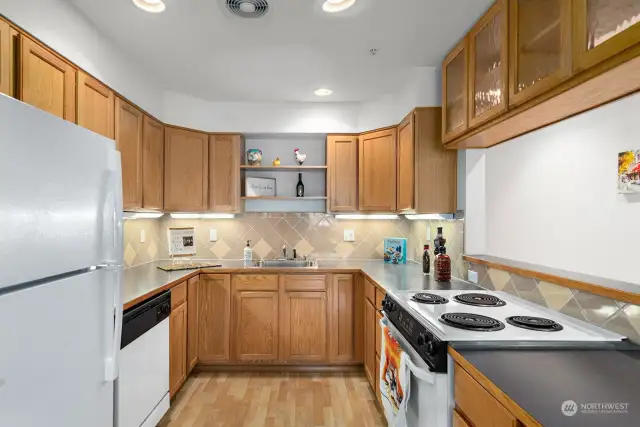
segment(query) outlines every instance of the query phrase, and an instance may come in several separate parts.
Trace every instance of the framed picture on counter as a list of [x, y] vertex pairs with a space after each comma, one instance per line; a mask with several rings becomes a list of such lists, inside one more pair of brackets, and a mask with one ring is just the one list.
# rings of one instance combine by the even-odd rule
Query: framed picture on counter
[[177, 227], [168, 229], [169, 255], [172, 256], [191, 256], [196, 255], [195, 237], [194, 239], [195, 230], [194, 227]]

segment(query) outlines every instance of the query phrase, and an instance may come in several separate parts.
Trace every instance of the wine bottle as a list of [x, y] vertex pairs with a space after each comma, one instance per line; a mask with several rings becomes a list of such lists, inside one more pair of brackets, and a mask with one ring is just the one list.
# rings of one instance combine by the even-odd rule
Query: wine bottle
[[299, 173], [299, 180], [296, 187], [296, 197], [304, 197], [304, 185], [302, 181], [302, 173]]

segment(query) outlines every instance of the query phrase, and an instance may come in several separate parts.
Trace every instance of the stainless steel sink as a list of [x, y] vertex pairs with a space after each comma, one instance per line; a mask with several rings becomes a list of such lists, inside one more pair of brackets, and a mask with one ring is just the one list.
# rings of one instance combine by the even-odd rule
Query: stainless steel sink
[[284, 259], [270, 259], [266, 260], [261, 260], [256, 262], [256, 267], [267, 268], [311, 268], [315, 267], [315, 263], [310, 260]]

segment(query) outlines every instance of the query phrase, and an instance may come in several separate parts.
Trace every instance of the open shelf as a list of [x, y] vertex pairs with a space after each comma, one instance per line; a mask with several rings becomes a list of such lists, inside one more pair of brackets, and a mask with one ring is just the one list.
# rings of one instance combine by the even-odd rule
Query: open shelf
[[252, 197], [242, 196], [241, 199], [244, 200], [295, 200], [299, 201], [312, 200], [325, 200], [328, 198], [323, 196], [302, 197], [298, 197], [292, 196], [293, 197], [275, 196], [260, 196]]
[[240, 170], [271, 170], [294, 171], [317, 170], [326, 170], [328, 166], [301, 166], [291, 165], [269, 166], [260, 166], [240, 165]]

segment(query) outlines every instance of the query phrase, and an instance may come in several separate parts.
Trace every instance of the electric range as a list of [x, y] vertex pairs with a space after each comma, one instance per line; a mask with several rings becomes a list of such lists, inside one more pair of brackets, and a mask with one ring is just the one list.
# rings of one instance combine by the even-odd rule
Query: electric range
[[447, 373], [447, 347], [449, 342], [516, 342], [583, 343], [590, 342], [623, 341], [625, 337], [518, 298], [506, 293], [497, 291], [440, 290], [436, 291], [397, 291], [392, 294], [388, 294], [383, 303], [384, 315], [417, 352], [433, 372]]

